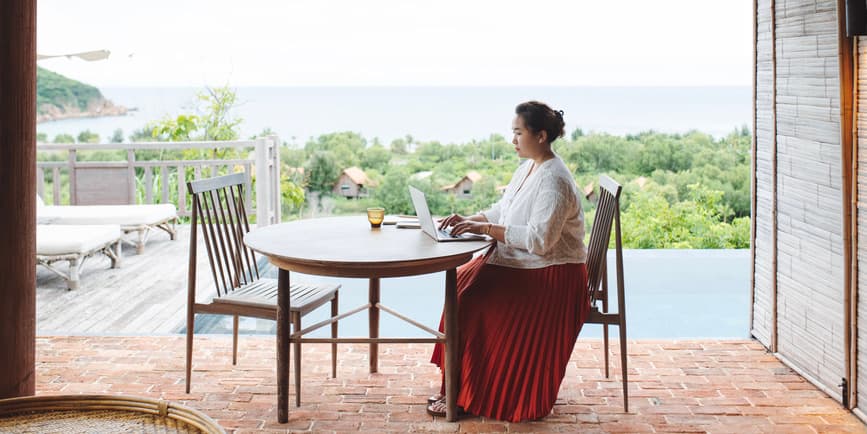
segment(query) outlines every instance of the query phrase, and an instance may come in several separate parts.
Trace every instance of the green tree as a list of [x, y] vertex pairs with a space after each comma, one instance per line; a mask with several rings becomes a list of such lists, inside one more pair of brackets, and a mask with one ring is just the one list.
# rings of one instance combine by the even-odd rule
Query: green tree
[[339, 144], [331, 151], [324, 151], [331, 155], [339, 171], [340, 170], [351, 167], [355, 167], [360, 165], [360, 154], [352, 150], [348, 144]]
[[243, 120], [233, 116], [231, 112], [237, 102], [237, 93], [227, 85], [214, 88], [206, 87], [204, 92], [200, 92], [197, 96], [201, 113], [199, 117], [199, 126], [202, 132], [202, 140], [209, 141], [230, 141], [239, 139], [239, 127]]
[[380, 145], [372, 145], [364, 150], [361, 160], [362, 169], [373, 169], [379, 172], [386, 172], [391, 158], [391, 153], [382, 146]]
[[393, 154], [397, 154], [402, 155], [407, 154], [407, 144], [405, 140], [401, 138], [397, 138], [392, 141], [390, 145], [390, 149]]
[[373, 193], [373, 197], [376, 203], [385, 208], [387, 213], [392, 214], [414, 214], [407, 187], [410, 174], [406, 167], [399, 166], [390, 168], [389, 172], [385, 175], [382, 182]]
[[292, 149], [286, 146], [280, 146], [280, 159], [284, 166], [294, 168], [303, 167], [307, 161], [307, 157], [306, 152], [302, 149]]
[[300, 217], [305, 201], [305, 192], [303, 187], [287, 178], [281, 179], [281, 192], [283, 213], [287, 215], [292, 215], [296, 213]]
[[[251, 140], [255, 140], [254, 139], [267, 137], [272, 135], [276, 135], [276, 133], [269, 127], [265, 127], [261, 132], [250, 137]], [[285, 147], [286, 143], [284, 140], [283, 144]]]
[[111, 143], [122, 143], [124, 140], [123, 130], [119, 128], [115, 129], [110, 140]]
[[61, 134], [56, 135], [53, 141], [55, 143], [75, 143], [75, 139], [72, 135], [63, 133]]
[[579, 139], [579, 138], [584, 136], [584, 131], [580, 128], [576, 128], [571, 132], [570, 137], [572, 141], [575, 141]]
[[360, 165], [361, 155], [366, 146], [366, 141], [359, 133], [345, 131], [344, 132], [332, 133], [321, 135], [315, 140], [311, 138], [305, 145], [304, 149], [308, 155], [314, 155], [320, 152], [328, 153], [336, 166], [338, 170]]
[[48, 138], [46, 133], [42, 132], [38, 132], [36, 136], [36, 141], [39, 143], [44, 143], [48, 141]]
[[314, 153], [308, 162], [305, 168], [305, 172], [307, 176], [307, 186], [310, 191], [322, 193], [327, 193], [331, 191], [339, 176], [339, 170], [332, 156], [327, 152], [323, 151], [319, 151]]
[[129, 137], [129, 141], [133, 143], [138, 142], [154, 141], [153, 128], [152, 123], [149, 124], [141, 128], [133, 130], [132, 134]]
[[197, 133], [200, 128], [199, 124], [200, 122], [198, 116], [189, 114], [182, 114], [174, 118], [166, 118], [152, 125], [152, 138], [162, 141], [192, 141], [198, 137]]
[[484, 176], [478, 182], [473, 183], [472, 194], [472, 198], [469, 204], [469, 208], [461, 211], [469, 214], [482, 210], [488, 209], [501, 198], [501, 194], [497, 190], [498, 184], [496, 179], [491, 176]]
[[80, 132], [77, 139], [79, 143], [99, 143], [100, 139], [99, 135], [89, 130], [85, 130]]
[[641, 173], [647, 175], [658, 169], [676, 172], [686, 170], [692, 166], [693, 158], [699, 149], [702, 142], [707, 143], [711, 138], [705, 135], [692, 135], [686, 139], [672, 140], [666, 135], [655, 133], [645, 133], [638, 138], [643, 144], [638, 156], [638, 166]]
[[623, 237], [624, 245], [630, 248], [743, 248], [749, 247], [749, 224], [744, 224], [744, 219], [739, 219], [736, 225], [726, 224], [724, 220], [725, 206], [721, 201], [723, 192], [710, 190], [697, 183], [689, 186], [690, 199], [671, 205], [660, 194], [638, 194], [630, 198], [630, 204], [623, 214]]
[[432, 141], [419, 144], [416, 150], [416, 154], [421, 162], [429, 164], [434, 164], [443, 162], [447, 160], [446, 151], [445, 147], [438, 142]]
[[638, 159], [636, 143], [627, 140], [621, 137], [605, 134], [595, 134], [579, 137], [577, 141], [571, 144], [562, 142], [560, 153], [565, 162], [577, 173], [590, 173], [595, 174], [617, 172], [633, 172], [633, 164]]
[[339, 149], [347, 151], [356, 156], [366, 148], [367, 142], [359, 133], [346, 131], [321, 135], [316, 140], [310, 139], [305, 145], [305, 150], [311, 154], [318, 151], [335, 151]]
[[484, 142], [479, 146], [487, 152], [487, 149], [490, 148], [491, 155], [490, 156], [491, 160], [509, 159], [515, 155], [512, 143], [500, 134], [493, 134]]
[[240, 137], [238, 129], [243, 119], [234, 117], [231, 113], [237, 101], [236, 91], [227, 86], [215, 88], [207, 87], [196, 95], [197, 107], [198, 114], [183, 113], [174, 118], [168, 117], [149, 125], [153, 139], [160, 141], [225, 141], [236, 140]]

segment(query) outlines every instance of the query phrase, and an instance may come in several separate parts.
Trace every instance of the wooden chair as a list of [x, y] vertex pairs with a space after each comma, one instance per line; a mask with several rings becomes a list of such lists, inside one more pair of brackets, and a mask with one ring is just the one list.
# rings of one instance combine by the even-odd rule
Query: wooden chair
[[[588, 292], [590, 297], [591, 309], [585, 324], [601, 324], [603, 329], [605, 376], [609, 377], [609, 349], [608, 326], [615, 325], [619, 326], [620, 344], [620, 351], [624, 404], [624, 411], [628, 413], [626, 320], [620, 214], [620, 196], [622, 188], [615, 180], [603, 175], [600, 179], [600, 191], [589, 243], [587, 260], [588, 280]], [[614, 227], [618, 309], [616, 313], [608, 312], [607, 254], [611, 235], [612, 223]]]
[[[254, 252], [243, 243], [244, 235], [250, 231], [244, 204], [244, 173], [235, 174], [188, 182], [188, 190], [192, 196], [193, 207], [192, 212], [188, 280], [186, 369], [186, 392], [190, 393], [193, 336], [196, 313], [233, 315], [233, 364], [237, 364], [238, 324], [239, 316], [277, 320], [277, 279], [261, 278]], [[292, 282], [290, 294], [291, 304], [290, 319], [295, 331], [301, 330], [301, 316], [330, 301], [332, 318], [338, 314], [338, 285], [316, 285]], [[197, 224], [201, 224], [201, 231], [207, 253], [217, 295], [208, 303], [196, 302], [196, 274], [198, 234]], [[295, 366], [296, 406], [300, 406], [300, 341], [294, 339]], [[336, 377], [336, 343], [332, 343], [332, 377]], [[332, 337], [337, 338], [337, 322], [332, 322], [331, 327]]]

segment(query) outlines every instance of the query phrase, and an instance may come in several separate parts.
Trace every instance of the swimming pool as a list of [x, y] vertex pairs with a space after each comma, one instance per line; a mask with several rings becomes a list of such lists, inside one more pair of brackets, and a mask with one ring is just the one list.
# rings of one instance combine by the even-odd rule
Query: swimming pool
[[[625, 250], [624, 261], [628, 337], [633, 339], [650, 338], [670, 339], [677, 338], [749, 338], [750, 281], [749, 250]], [[432, 328], [438, 327], [443, 301], [444, 272], [419, 276], [381, 280], [381, 297], [382, 303]], [[291, 279], [318, 282], [336, 282], [341, 284], [340, 305], [342, 311], [367, 303], [368, 284], [366, 280], [312, 276], [293, 273]], [[381, 336], [427, 336], [422, 330], [382, 312], [380, 316]], [[231, 317], [200, 315], [196, 322], [196, 333], [231, 333]], [[367, 314], [361, 313], [340, 321], [341, 336], [366, 336], [368, 329]], [[241, 333], [274, 334], [277, 327], [273, 321], [241, 318]], [[609, 281], [613, 296], [610, 306], [616, 311], [616, 297], [613, 253], [609, 253]], [[303, 324], [312, 324], [327, 318], [329, 310], [326, 306], [304, 317]], [[581, 337], [601, 337], [601, 325], [591, 325], [582, 330]], [[329, 336], [329, 327], [315, 331], [314, 336]], [[269, 266], [266, 275], [276, 276], [276, 270]]]

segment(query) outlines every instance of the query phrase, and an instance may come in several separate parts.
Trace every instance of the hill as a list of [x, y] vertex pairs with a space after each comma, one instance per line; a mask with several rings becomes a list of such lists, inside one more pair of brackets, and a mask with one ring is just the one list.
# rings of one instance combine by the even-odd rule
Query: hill
[[37, 122], [79, 117], [115, 116], [126, 114], [127, 108], [114, 105], [111, 101], [107, 100], [97, 88], [66, 77], [43, 68], [37, 66]]

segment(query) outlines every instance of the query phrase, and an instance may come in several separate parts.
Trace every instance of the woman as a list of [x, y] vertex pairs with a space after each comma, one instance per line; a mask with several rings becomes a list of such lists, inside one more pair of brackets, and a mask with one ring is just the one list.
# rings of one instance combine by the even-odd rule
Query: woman
[[[512, 422], [542, 418], [552, 410], [572, 349], [589, 310], [586, 280], [584, 233], [584, 218], [579, 194], [569, 169], [552, 150], [550, 143], [565, 134], [562, 111], [555, 111], [542, 102], [530, 101], [517, 106], [513, 125], [513, 143], [519, 157], [526, 159], [515, 172], [502, 198], [488, 210], [472, 216], [452, 215], [441, 221], [441, 228], [452, 226], [453, 235], [467, 232], [488, 235], [498, 242], [486, 255], [478, 257], [458, 269], [457, 280], [462, 353], [460, 387], [457, 403], [467, 413]], [[444, 386], [440, 395], [431, 398], [428, 413], [438, 416], [445, 415]], [[442, 344], [436, 344], [431, 362], [443, 368], [444, 354]]]

